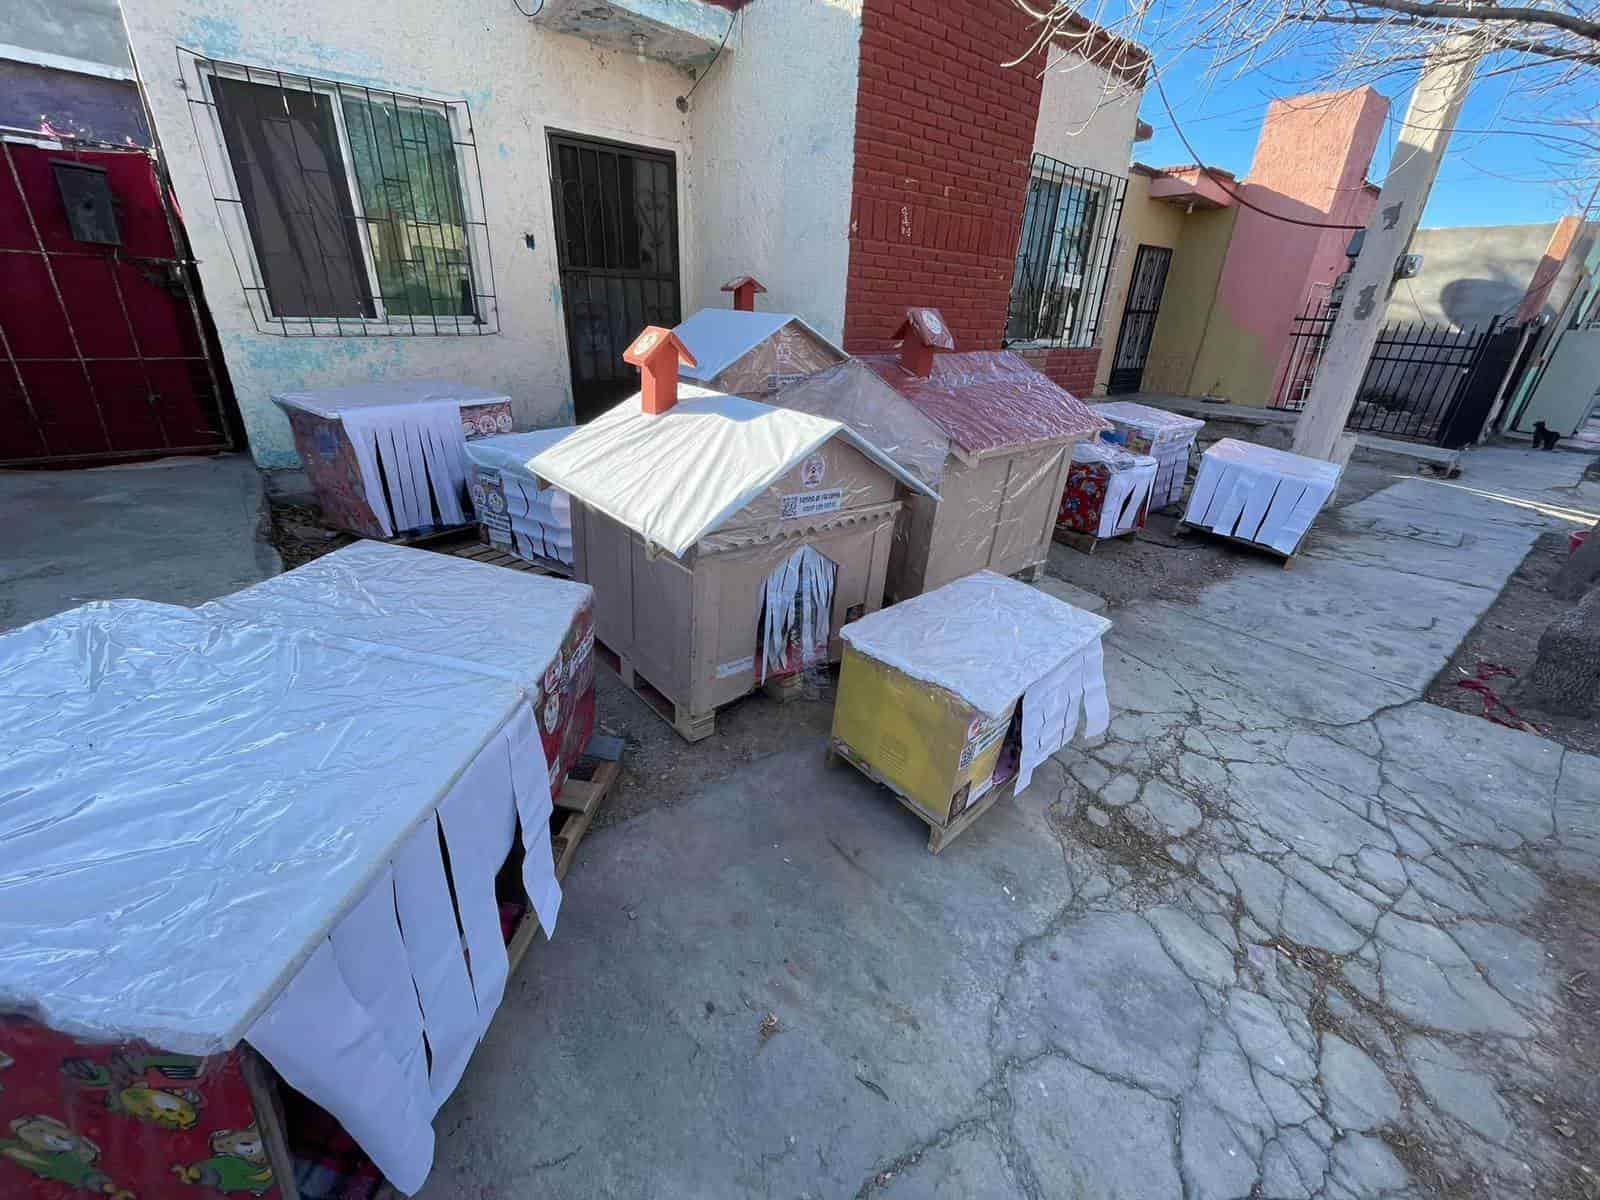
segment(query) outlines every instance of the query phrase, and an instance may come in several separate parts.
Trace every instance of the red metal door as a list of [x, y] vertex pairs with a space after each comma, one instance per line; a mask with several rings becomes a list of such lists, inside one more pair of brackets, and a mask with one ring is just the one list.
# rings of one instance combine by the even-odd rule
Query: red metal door
[[[175, 222], [165, 200], [152, 157], [146, 151], [86, 147], [67, 142], [55, 147], [9, 141], [0, 144], [0, 253], [0, 415], [0, 465], [49, 465], [232, 448], [217, 371], [203, 326], [192, 268], [175, 244]], [[57, 178], [56, 163], [100, 170], [113, 200], [117, 244], [76, 240]]]

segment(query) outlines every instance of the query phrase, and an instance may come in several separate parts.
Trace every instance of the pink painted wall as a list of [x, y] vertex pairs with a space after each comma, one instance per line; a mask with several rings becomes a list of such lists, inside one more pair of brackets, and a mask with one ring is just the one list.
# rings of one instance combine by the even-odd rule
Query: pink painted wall
[[[1279, 221], [1241, 205], [1218, 287], [1217, 307], [1196, 374], [1197, 383], [1214, 373], [1234, 402], [1266, 406], [1276, 398], [1279, 379], [1286, 364], [1292, 320], [1314, 296], [1320, 300], [1344, 266], [1349, 231], [1322, 231]], [[1389, 101], [1369, 87], [1346, 91], [1300, 96], [1270, 104], [1251, 168], [1238, 190], [1246, 200], [1272, 212], [1314, 222], [1365, 225], [1376, 205], [1376, 190], [1366, 185], [1366, 173], [1383, 128]]]

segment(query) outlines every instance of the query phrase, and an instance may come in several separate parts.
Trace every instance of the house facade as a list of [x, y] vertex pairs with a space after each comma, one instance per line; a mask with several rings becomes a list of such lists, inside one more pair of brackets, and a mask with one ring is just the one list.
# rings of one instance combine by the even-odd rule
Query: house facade
[[1110, 313], [1097, 371], [1098, 390], [1223, 396], [1235, 403], [1265, 406], [1274, 402], [1289, 364], [1294, 318], [1324, 301], [1346, 264], [1347, 226], [1365, 226], [1375, 208], [1378, 189], [1365, 178], [1388, 111], [1388, 101], [1370, 87], [1277, 100], [1269, 105], [1248, 175], [1238, 180], [1226, 171], [1189, 166], [1132, 168], [1124, 222], [1128, 245], [1109, 286]]
[[749, 273], [766, 285], [763, 308], [796, 313], [849, 350], [883, 349], [907, 305], [940, 307], [964, 349], [1017, 344], [1067, 387], [1091, 389], [1138, 107], [1143, 57], [1131, 48], [1107, 70], [1062, 52], [1008, 69], [1002, 66], [1030, 44], [1028, 18], [1007, 0], [784, 0], [466, 1], [449, 9], [412, 2], [383, 11], [257, 0], [125, 0], [126, 29], [254, 456], [264, 468], [295, 466], [294, 447], [271, 394], [392, 376], [460, 378], [510, 394], [519, 429], [586, 420], [637, 386], [620, 353], [644, 324], [672, 325], [699, 307], [726, 304], [722, 282]]

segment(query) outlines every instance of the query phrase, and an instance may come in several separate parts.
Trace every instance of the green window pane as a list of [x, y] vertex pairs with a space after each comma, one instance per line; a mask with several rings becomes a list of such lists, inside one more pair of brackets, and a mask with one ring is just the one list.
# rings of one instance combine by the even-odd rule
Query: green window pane
[[345, 96], [342, 101], [354, 170], [382, 301], [390, 316], [474, 316], [475, 310], [459, 171], [448, 116], [440, 111]]

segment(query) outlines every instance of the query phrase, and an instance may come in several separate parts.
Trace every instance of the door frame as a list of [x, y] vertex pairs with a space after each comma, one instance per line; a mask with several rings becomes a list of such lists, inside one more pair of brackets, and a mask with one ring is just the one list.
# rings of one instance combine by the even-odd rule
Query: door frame
[[[1148, 364], [1150, 348], [1170, 273], [1175, 247], [1140, 243], [1137, 247], [1129, 278], [1116, 344], [1109, 365], [1107, 379], [1107, 394], [1125, 394], [1140, 391], [1143, 373]], [[1149, 308], [1135, 308], [1134, 301], [1137, 294], [1140, 270], [1146, 258], [1146, 251], [1164, 253], [1165, 257], [1158, 286], [1155, 290], [1154, 305]], [[1149, 312], [1149, 322], [1143, 333], [1143, 342], [1137, 367], [1125, 368], [1118, 367], [1130, 329], [1129, 316]], [[1122, 375], [1125, 381], [1131, 371], [1133, 375], [1131, 387], [1118, 386], [1118, 376]]]
[[632, 136], [617, 137], [607, 133], [590, 133], [576, 126], [546, 126], [544, 130], [548, 180], [546, 192], [551, 204], [550, 221], [553, 266], [556, 287], [561, 299], [561, 318], [567, 355], [567, 378], [573, 403], [574, 422], [586, 421], [599, 414], [580, 414], [577, 372], [579, 360], [575, 326], [567, 301], [564, 274], [567, 269], [563, 264], [563, 206], [557, 191], [559, 175], [556, 153], [558, 143], [562, 141], [623, 152], [658, 161], [666, 161], [672, 172], [670, 195], [674, 259], [673, 279], [675, 306], [681, 322], [684, 306], [684, 281], [688, 271], [686, 256], [687, 232], [683, 218], [685, 203], [682, 147], [677, 144], [645, 137], [629, 140]]

